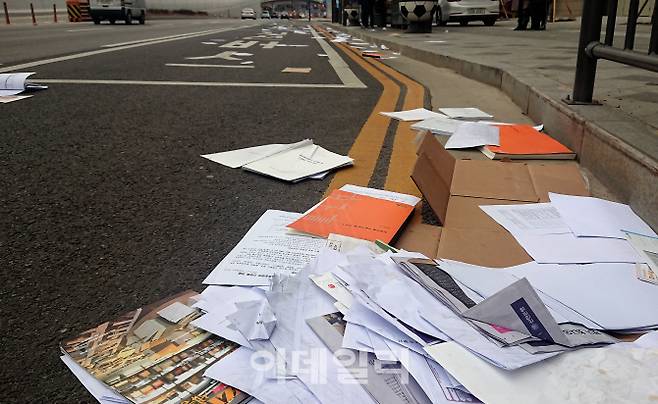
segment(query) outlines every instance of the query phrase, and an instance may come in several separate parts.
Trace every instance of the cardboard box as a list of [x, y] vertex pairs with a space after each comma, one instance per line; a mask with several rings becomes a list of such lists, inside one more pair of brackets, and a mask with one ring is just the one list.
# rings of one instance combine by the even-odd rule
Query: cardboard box
[[480, 205], [548, 202], [548, 191], [576, 195], [590, 195], [576, 162], [552, 161], [517, 161], [513, 162], [463, 159], [445, 149], [434, 135], [427, 133], [418, 148], [418, 158], [412, 174], [412, 178], [443, 225], [443, 229], [436, 256], [484, 266], [497, 267], [507, 267], [531, 261], [530, 257], [509, 233], [480, 209]]
[[422, 253], [431, 258], [435, 257], [437, 252], [442, 231], [441, 227], [417, 222], [409, 223], [400, 234], [398, 238], [393, 245], [397, 248], [409, 251], [413, 251]]

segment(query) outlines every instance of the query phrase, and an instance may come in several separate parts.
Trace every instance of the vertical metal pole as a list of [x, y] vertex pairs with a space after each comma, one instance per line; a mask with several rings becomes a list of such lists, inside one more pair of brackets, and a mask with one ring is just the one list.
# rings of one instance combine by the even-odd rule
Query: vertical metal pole
[[625, 49], [632, 50], [634, 46], [634, 42], [635, 38], [636, 28], [638, 17], [639, 4], [639, 0], [630, 0], [625, 39]]
[[34, 8], [32, 3], [30, 3], [30, 8], [32, 20], [33, 25], [37, 25], [36, 17], [35, 15]]
[[658, 0], [656, 0], [654, 5], [651, 23], [651, 34], [649, 46], [649, 54], [658, 54]]
[[53, 7], [53, 19], [54, 23], [58, 23], [58, 19], [57, 14], [56, 4], [54, 2]]
[[3, 5], [5, 17], [5, 21], [7, 25], [10, 25], [10, 19], [8, 11], [7, 3], [5, 2], [3, 2]]
[[586, 50], [587, 45], [593, 42], [599, 42], [602, 23], [603, 7], [603, 3], [599, 0], [583, 0], [583, 8], [577, 61], [575, 79], [572, 100], [581, 103], [591, 103], [593, 94], [596, 72], [597, 60], [587, 55]]
[[605, 44], [609, 46], [613, 46], [614, 39], [616, 20], [618, 5], [618, 0], [608, 0], [608, 4], [607, 17], [606, 27]]
[[310, 23], [311, 19], [311, 0], [309, 0], [307, 1], [308, 9], [308, 20]]

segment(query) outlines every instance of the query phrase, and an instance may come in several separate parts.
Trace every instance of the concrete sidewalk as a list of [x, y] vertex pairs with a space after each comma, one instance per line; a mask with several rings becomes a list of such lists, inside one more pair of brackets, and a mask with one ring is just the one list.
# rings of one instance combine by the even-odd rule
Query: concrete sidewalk
[[[358, 27], [333, 26], [376, 44], [384, 44], [406, 56], [440, 67], [450, 68], [462, 75], [501, 89], [510, 96], [533, 121], [545, 124], [547, 132], [577, 152], [581, 165], [590, 171], [606, 186], [628, 203], [654, 227], [658, 227], [658, 74], [605, 61], [599, 62], [595, 92], [595, 98], [604, 104], [599, 106], [570, 106], [562, 101], [573, 89], [580, 22], [563, 22], [550, 24], [547, 31], [513, 31], [516, 21], [499, 21], [495, 27], [485, 27], [478, 23], [465, 27], [454, 25], [435, 27], [432, 34], [407, 34], [399, 30], [365, 30]], [[650, 25], [639, 25], [636, 40], [636, 49], [648, 49]], [[625, 25], [618, 23], [615, 44], [623, 43]]]

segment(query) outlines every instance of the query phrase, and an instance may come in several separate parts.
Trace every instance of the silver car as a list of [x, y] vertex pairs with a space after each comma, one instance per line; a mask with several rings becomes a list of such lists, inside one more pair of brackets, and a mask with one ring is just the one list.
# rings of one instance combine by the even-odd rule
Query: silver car
[[499, 0], [439, 0], [438, 8], [436, 14], [436, 23], [443, 26], [449, 22], [459, 22], [461, 26], [466, 26], [471, 21], [482, 21], [485, 25], [490, 26], [494, 25], [499, 15]]

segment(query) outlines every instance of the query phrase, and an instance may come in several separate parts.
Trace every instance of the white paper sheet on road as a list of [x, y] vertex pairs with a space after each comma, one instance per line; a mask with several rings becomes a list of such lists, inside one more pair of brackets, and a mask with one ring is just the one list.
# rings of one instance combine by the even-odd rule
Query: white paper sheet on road
[[380, 114], [399, 120], [404, 121], [417, 121], [424, 120], [435, 117], [445, 117], [442, 114], [422, 108], [417, 108], [417, 109], [401, 111], [393, 112], [380, 112]]
[[69, 369], [94, 398], [102, 404], [128, 404], [131, 402], [117, 393], [102, 382], [97, 379], [90, 374], [68, 355], [62, 355], [60, 358]]
[[238, 168], [253, 162], [273, 155], [285, 151], [313, 144], [313, 140], [306, 139], [298, 142], [287, 144], [270, 144], [222, 152], [200, 156], [215, 162], [233, 168]]
[[600, 263], [628, 263], [643, 262], [643, 258], [640, 257], [627, 240], [613, 238], [591, 237], [576, 237], [573, 233], [538, 235], [523, 233], [514, 235], [517, 241], [536, 262], [544, 264], [577, 264]]
[[634, 264], [551, 265], [541, 265], [534, 263], [529, 263], [503, 271], [520, 278], [525, 276], [534, 288], [552, 297], [608, 330], [630, 330], [658, 325], [658, 310], [651, 309], [658, 307], [658, 286], [640, 280], [636, 277]]
[[300, 147], [275, 154], [244, 165], [243, 169], [269, 176], [286, 181], [295, 182], [327, 171], [350, 165], [354, 162], [350, 157], [334, 153], [314, 144], [311, 144]]
[[26, 90], [26, 81], [28, 77], [36, 73], [33, 72], [26, 72], [24, 73], [6, 73], [0, 74], [0, 96], [10, 96], [18, 94]]
[[0, 95], [0, 103], [4, 104], [25, 99], [32, 97], [32, 95]]
[[210, 366], [203, 375], [241, 390], [261, 401], [268, 404], [307, 404], [320, 403], [299, 379], [295, 378], [280, 380], [269, 378], [267, 370], [259, 368], [268, 366], [268, 356], [264, 355], [260, 358], [257, 352], [245, 347], [241, 347]]
[[445, 115], [450, 118], [458, 119], [471, 120], [481, 120], [492, 119], [493, 116], [477, 108], [468, 107], [466, 108], [439, 108], [439, 111]]
[[465, 122], [458, 126], [454, 133], [449, 138], [445, 145], [445, 149], [456, 149], [477, 147], [487, 145], [500, 145], [499, 134], [499, 128], [495, 126], [472, 122]]
[[206, 284], [241, 285], [268, 285], [273, 274], [282, 274], [291, 275], [296, 273], [315, 257], [327, 241], [323, 239], [287, 233], [286, 226], [299, 218], [302, 214], [273, 210], [268, 210], [257, 221], [234, 248], [215, 268], [203, 282]]
[[571, 233], [570, 229], [566, 224], [555, 207], [549, 203], [533, 203], [529, 204], [501, 205], [483, 205], [479, 207], [502, 226], [512, 234], [517, 234], [526, 233], [539, 235], [546, 234], [554, 234]]
[[650, 236], [658, 236], [628, 205], [592, 197], [577, 196], [549, 193], [550, 201], [560, 213], [566, 223], [577, 236], [611, 237], [625, 239], [626, 235], [623, 230]]
[[455, 119], [448, 118], [444, 116], [439, 115], [439, 116], [434, 117], [420, 121], [411, 125], [411, 128], [417, 130], [427, 130], [433, 133], [441, 135], [452, 135], [463, 122]]
[[654, 336], [649, 334], [635, 343], [622, 343], [603, 348], [578, 350], [544, 362], [540, 365], [528, 367], [511, 372], [499, 369], [481, 360], [456, 343], [450, 342], [435, 345], [427, 348], [440, 365], [459, 381], [474, 395], [487, 404], [546, 404], [621, 403], [646, 404], [654, 403], [658, 389], [658, 346], [651, 340]]

